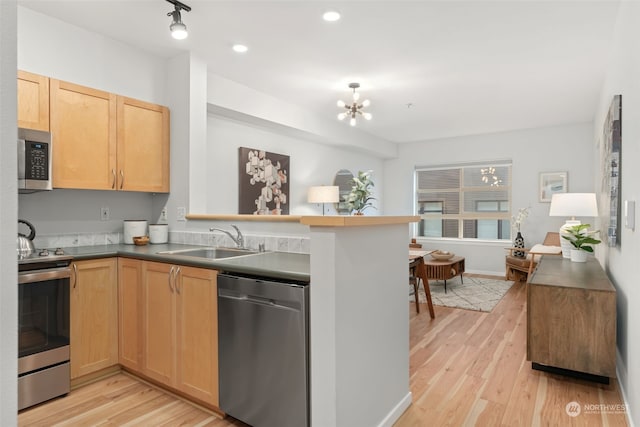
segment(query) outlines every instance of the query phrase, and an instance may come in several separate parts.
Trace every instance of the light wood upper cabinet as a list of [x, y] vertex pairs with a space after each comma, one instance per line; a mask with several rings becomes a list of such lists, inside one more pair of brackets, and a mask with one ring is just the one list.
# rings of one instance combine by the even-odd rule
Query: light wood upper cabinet
[[24, 71], [18, 70], [17, 91], [18, 95], [17, 102], [18, 127], [26, 128], [44, 131], [50, 131], [49, 106], [49, 78]]
[[107, 190], [116, 188], [116, 95], [109, 93], [62, 81], [50, 79], [51, 107], [51, 128], [53, 140], [53, 161], [55, 166], [53, 170], [53, 187], [58, 188], [92, 189]]
[[165, 107], [129, 98], [118, 96], [117, 101], [117, 156], [119, 185], [118, 189], [130, 191], [169, 192], [169, 171], [170, 165], [169, 154], [169, 110]]
[[62, 188], [158, 192], [169, 192], [170, 173], [169, 110], [165, 107], [50, 78], [51, 131], [53, 135], [54, 167], [53, 188]]
[[142, 341], [140, 324], [142, 324], [142, 280], [143, 262], [138, 260], [125, 258], [118, 258], [118, 306], [119, 356], [118, 358], [121, 365], [136, 371], [140, 371], [142, 362]]
[[115, 258], [75, 261], [72, 265], [73, 275], [71, 280], [70, 307], [70, 348], [71, 378], [73, 379], [116, 365], [118, 361], [118, 339], [117, 270]]

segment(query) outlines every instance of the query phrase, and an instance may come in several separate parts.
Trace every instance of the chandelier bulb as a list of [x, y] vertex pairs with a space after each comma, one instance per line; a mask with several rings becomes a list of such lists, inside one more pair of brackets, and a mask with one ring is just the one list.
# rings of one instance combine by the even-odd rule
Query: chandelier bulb
[[366, 99], [368, 100], [364, 100], [362, 104], [362, 107], [366, 107], [365, 108], [370, 106], [371, 104], [370, 100]]
[[365, 112], [366, 113], [362, 113], [363, 117], [367, 120], [371, 120], [372, 116], [371, 113]]
[[344, 108], [346, 105], [344, 101], [340, 100], [337, 101], [337, 106], [341, 108]]
[[350, 124], [351, 126], [355, 126], [356, 124], [356, 120], [353, 116], [350, 120]]
[[337, 116], [338, 119], [340, 120], [344, 120], [346, 118], [347, 114], [345, 113], [339, 113]]
[[354, 91], [356, 90], [354, 89], [353, 97], [353, 101], [356, 102], [359, 100], [360, 94]]

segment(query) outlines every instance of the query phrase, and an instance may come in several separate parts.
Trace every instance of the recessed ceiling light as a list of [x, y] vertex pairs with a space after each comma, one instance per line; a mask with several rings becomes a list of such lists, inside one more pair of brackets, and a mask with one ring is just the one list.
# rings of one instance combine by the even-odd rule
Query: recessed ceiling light
[[234, 44], [232, 48], [235, 52], [240, 53], [244, 53], [248, 51], [248, 47], [246, 45], [238, 44]]
[[323, 14], [323, 19], [326, 21], [330, 22], [334, 22], [339, 20], [341, 16], [339, 12], [335, 11], [328, 11]]

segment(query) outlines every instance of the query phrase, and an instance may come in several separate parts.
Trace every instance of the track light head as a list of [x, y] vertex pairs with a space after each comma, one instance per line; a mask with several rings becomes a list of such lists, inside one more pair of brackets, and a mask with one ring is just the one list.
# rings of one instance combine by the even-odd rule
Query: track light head
[[187, 38], [188, 34], [186, 25], [182, 22], [181, 17], [181, 10], [184, 10], [188, 12], [192, 10], [190, 7], [176, 0], [165, 0], [174, 5], [175, 9], [173, 12], [170, 12], [166, 15], [172, 17], [172, 22], [170, 25], [170, 30], [173, 38], [180, 40]]

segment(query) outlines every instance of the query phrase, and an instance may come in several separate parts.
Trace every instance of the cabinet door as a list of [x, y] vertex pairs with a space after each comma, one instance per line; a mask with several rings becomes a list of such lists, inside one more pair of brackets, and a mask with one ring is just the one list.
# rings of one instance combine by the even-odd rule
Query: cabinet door
[[53, 187], [58, 188], [97, 189], [106, 190], [116, 188], [116, 96], [109, 93], [53, 79], [50, 79], [51, 111], [51, 127], [53, 143]]
[[174, 286], [173, 273], [176, 268], [168, 264], [152, 262], [144, 262], [143, 277], [143, 323], [142, 327], [143, 341], [143, 364], [142, 369], [144, 374], [155, 380], [171, 386], [175, 377], [175, 333]]
[[117, 140], [118, 190], [157, 192], [169, 192], [169, 109], [165, 107], [124, 97], [118, 96], [117, 101], [117, 126], [118, 136]]
[[72, 379], [118, 364], [118, 336], [116, 262], [115, 258], [103, 259], [73, 262], [73, 273], [71, 288], [70, 315], [71, 353], [70, 358]]
[[217, 271], [190, 267], [179, 267], [176, 296], [177, 322], [177, 388], [189, 395], [208, 403], [218, 406], [218, 356]]
[[142, 277], [143, 261], [124, 258], [118, 258], [118, 294], [119, 328], [119, 364], [136, 371], [141, 371], [142, 353], [142, 341], [141, 337], [142, 321], [142, 287], [143, 289]]
[[49, 78], [28, 72], [18, 70], [17, 91], [18, 95], [17, 102], [18, 127], [33, 129], [44, 131], [49, 131], [50, 127], [49, 114]]

